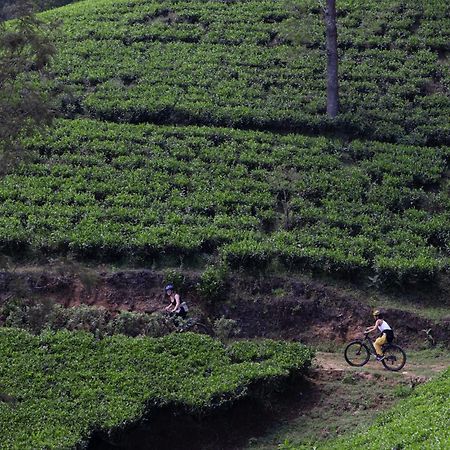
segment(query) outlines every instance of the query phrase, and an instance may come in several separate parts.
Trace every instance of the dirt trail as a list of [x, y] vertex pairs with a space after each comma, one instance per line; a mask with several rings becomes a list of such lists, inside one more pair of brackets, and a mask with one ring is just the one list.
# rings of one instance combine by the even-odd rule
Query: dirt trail
[[318, 352], [311, 368], [305, 380], [305, 385], [293, 389], [289, 396], [290, 400], [278, 406], [274, 414], [276, 421], [264, 434], [250, 438], [247, 444], [238, 448], [252, 450], [271, 450], [278, 447], [280, 443], [288, 441], [295, 446], [304, 443], [309, 443], [331, 438], [363, 428], [373, 421], [377, 415], [389, 409], [402, 398], [410, 394], [416, 387], [446, 369], [450, 364], [450, 356], [447, 349], [434, 349], [407, 353], [408, 360], [403, 370], [397, 373], [385, 370], [381, 363], [371, 360], [363, 368], [351, 367], [346, 363], [342, 351], [333, 353]]
[[353, 367], [347, 364], [342, 353], [337, 353], [317, 352], [313, 365], [313, 370], [332, 372], [347, 372], [355, 374], [368, 379], [373, 379], [375, 374], [381, 374], [384, 376], [389, 376], [396, 377], [396, 382], [412, 381], [416, 384], [426, 381], [433, 376], [445, 370], [450, 364], [450, 355], [440, 357], [430, 358], [423, 360], [421, 356], [420, 352], [407, 353], [407, 361], [403, 369], [397, 373], [393, 373], [386, 370], [381, 363], [371, 359], [364, 367]]

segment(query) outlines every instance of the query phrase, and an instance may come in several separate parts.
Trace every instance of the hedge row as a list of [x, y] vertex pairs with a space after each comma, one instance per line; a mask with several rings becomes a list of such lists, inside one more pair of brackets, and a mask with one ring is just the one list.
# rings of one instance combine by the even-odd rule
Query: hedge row
[[[283, 0], [251, 0], [235, 2], [193, 0], [183, 1], [102, 0], [72, 4], [62, 10], [45, 12], [44, 17], [57, 19], [63, 16], [64, 23], [57, 37], [58, 56], [54, 69], [56, 78], [69, 87], [71, 94], [64, 97], [62, 107], [68, 115], [88, 114], [96, 118], [121, 122], [176, 123], [323, 131], [325, 129], [362, 135], [378, 140], [429, 145], [449, 143], [450, 134], [449, 66], [442, 61], [450, 43], [449, 6], [445, 0], [399, 0], [341, 1], [338, 6], [341, 89], [341, 114], [336, 121], [329, 121], [325, 114], [326, 94], [324, 32], [321, 11], [316, 2], [305, 2], [301, 16]], [[308, 29], [307, 48], [299, 47], [295, 34]]]
[[161, 338], [131, 338], [119, 335], [98, 340], [90, 334], [79, 332], [46, 332], [39, 336], [33, 336], [24, 331], [10, 328], [0, 328], [0, 429], [0, 448], [5, 449], [67, 449], [86, 444], [94, 431], [109, 432], [139, 421], [149, 412], [157, 413], [157, 407], [172, 405], [194, 412], [204, 412], [247, 395], [254, 385], [262, 382], [268, 387], [272, 381], [284, 379], [308, 366], [313, 352], [299, 344], [270, 341], [239, 343], [226, 348], [219, 342], [208, 337], [191, 333], [174, 334]]

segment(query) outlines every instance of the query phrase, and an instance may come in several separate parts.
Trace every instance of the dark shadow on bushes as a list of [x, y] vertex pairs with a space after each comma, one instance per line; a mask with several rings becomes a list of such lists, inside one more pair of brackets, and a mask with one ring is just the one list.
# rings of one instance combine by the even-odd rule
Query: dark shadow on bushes
[[301, 376], [297, 375], [282, 383], [277, 386], [277, 392], [270, 394], [264, 389], [255, 395], [238, 400], [231, 405], [221, 407], [211, 412], [203, 412], [194, 413], [172, 406], [154, 409], [146, 419], [125, 429], [108, 434], [103, 432], [95, 433], [86, 450], [105, 450], [109, 449], [132, 450], [194, 450], [231, 450], [247, 446], [250, 440], [267, 433], [269, 428], [292, 413], [292, 409], [300, 409], [309, 395], [303, 396], [310, 388], [310, 384]]

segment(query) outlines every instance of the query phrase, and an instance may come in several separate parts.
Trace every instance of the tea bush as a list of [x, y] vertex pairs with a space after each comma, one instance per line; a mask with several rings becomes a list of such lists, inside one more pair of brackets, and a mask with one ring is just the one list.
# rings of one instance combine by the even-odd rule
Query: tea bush
[[239, 344], [239, 362], [233, 360], [221, 343], [206, 336], [190, 333], [174, 334], [161, 338], [131, 338], [120, 335], [98, 339], [84, 332], [46, 332], [37, 337], [14, 328], [0, 328], [0, 387], [3, 398], [10, 398], [11, 402], [0, 401], [0, 448], [5, 449], [33, 448], [66, 449], [85, 446], [94, 431], [119, 429], [140, 421], [148, 414], [157, 413], [157, 408], [164, 405], [175, 405], [180, 409], [199, 413], [228, 404], [241, 397], [251, 394], [253, 386], [263, 383], [266, 387], [272, 379], [278, 381], [302, 370], [309, 365], [312, 355], [310, 350], [300, 344], [261, 342], [259, 352], [267, 357], [260, 363], [246, 357], [245, 342]]
[[[276, 258], [287, 265], [344, 274], [373, 273], [379, 275], [380, 281], [400, 283], [432, 279], [448, 267], [450, 233], [448, 179], [449, 147], [434, 148], [356, 141], [345, 144], [339, 140], [203, 127], [165, 127], [153, 125], [108, 124], [85, 119], [73, 121], [60, 120], [46, 138], [32, 138], [26, 143], [35, 159], [0, 181], [0, 252], [16, 255], [18, 248], [45, 254], [74, 253], [81, 257], [111, 260], [125, 256], [148, 260], [169, 256], [216, 255], [221, 267], [260, 266]], [[205, 272], [204, 288], [214, 286], [218, 297], [226, 274], [211, 268]], [[284, 179], [279, 191], [275, 182], [280, 166], [285, 167], [287, 163], [296, 174], [286, 192]], [[183, 285], [182, 272], [173, 270], [166, 273], [165, 281]], [[285, 226], [285, 202], [289, 204], [289, 228]]]

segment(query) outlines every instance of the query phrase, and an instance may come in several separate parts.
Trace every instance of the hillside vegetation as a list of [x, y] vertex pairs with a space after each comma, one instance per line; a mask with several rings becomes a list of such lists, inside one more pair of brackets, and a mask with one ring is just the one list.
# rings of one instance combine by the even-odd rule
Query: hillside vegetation
[[[450, 7], [446, 0], [339, 0], [338, 5], [341, 112], [335, 121], [326, 118], [326, 63], [324, 28], [318, 1], [225, 0], [85, 0], [39, 14], [41, 18], [63, 22], [54, 35], [58, 54], [46, 83], [60, 116], [44, 134], [22, 139], [28, 157], [0, 181], [0, 256], [11, 256], [17, 266], [38, 261], [51, 266], [56, 256], [69, 255], [95, 264], [100, 261], [158, 268], [165, 264], [187, 269], [207, 267], [195, 289], [211, 302], [217, 298], [230, 269], [318, 272], [397, 285], [445, 281], [450, 267], [450, 71], [449, 67]], [[0, 327], [0, 448], [77, 448], [86, 444], [93, 435], [120, 432], [167, 407], [198, 416], [254, 393], [254, 388], [271, 391], [309, 365], [313, 352], [299, 344], [268, 341], [236, 342], [227, 347], [208, 337], [180, 332], [160, 338], [109, 336], [101, 339], [85, 332], [47, 331], [36, 337], [22, 330]], [[448, 438], [448, 373], [418, 392], [363, 435], [336, 442], [336, 448], [380, 447], [407, 448], [423, 444], [436, 448]], [[53, 288], [23, 275], [25, 289], [15, 286], [26, 313], [28, 292], [50, 294]], [[289, 313], [291, 319], [302, 310], [302, 299], [308, 298], [321, 321], [322, 296], [304, 294]], [[276, 312], [259, 301], [257, 281], [239, 293], [251, 293], [252, 306]], [[119, 282], [121, 295], [131, 297], [133, 282]], [[0, 301], [10, 297], [8, 279], [4, 276]], [[284, 288], [268, 289], [268, 293], [284, 302]], [[63, 283], [54, 286], [64, 296], [70, 289]], [[237, 306], [230, 303], [224, 309], [227, 313]]]
[[81, 256], [111, 259], [123, 256], [152, 260], [163, 252], [184, 255], [217, 252], [232, 266], [260, 265], [277, 258], [286, 265], [350, 273], [360, 272], [377, 273], [385, 280], [430, 279], [448, 264], [450, 228], [450, 199], [443, 187], [448, 186], [446, 175], [450, 150], [355, 141], [350, 144], [328, 139], [211, 128], [108, 124], [90, 120], [64, 120], [44, 139], [37, 138], [28, 142], [35, 155], [35, 160], [24, 165], [0, 183], [0, 249], [11, 254], [32, 250], [54, 254], [72, 251]]
[[[233, 266], [253, 267], [277, 260], [286, 266], [352, 274], [375, 275], [379, 281], [398, 282], [433, 279], [449, 266], [449, 147], [428, 146], [447, 143], [449, 126], [448, 3], [443, 1], [339, 1], [339, 32], [342, 112], [337, 122], [329, 123], [325, 115], [324, 32], [316, 2], [305, 2], [303, 15], [282, 1], [211, 1], [87, 0], [41, 14], [48, 19], [65, 18], [56, 35], [59, 54], [53, 69], [58, 84], [55, 94], [64, 86], [60, 107], [67, 120], [60, 120], [46, 138], [31, 139], [27, 144], [33, 159], [0, 182], [0, 252], [13, 255], [52, 255], [73, 252], [79, 256], [113, 260], [120, 258], [149, 262], [166, 253], [209, 260], [211, 253]], [[222, 126], [248, 127], [321, 133], [333, 131], [349, 135], [345, 140], [227, 129]], [[299, 46], [292, 36], [293, 27], [308, 27], [309, 45]], [[358, 135], [394, 142], [386, 143], [349, 139]], [[154, 121], [155, 125], [133, 124]]]
[[37, 337], [16, 329], [0, 328], [0, 357], [2, 361], [0, 372], [0, 445], [1, 449], [51, 448], [66, 449], [87, 442], [93, 432], [121, 429], [143, 418], [146, 413], [157, 413], [156, 408], [166, 405], [172, 405], [187, 412], [204, 412], [251, 394], [254, 387], [263, 386], [269, 390], [294, 373], [298, 373], [309, 365], [312, 355], [310, 350], [299, 344], [268, 341], [235, 343], [226, 348], [219, 342], [206, 336], [190, 333], [174, 334], [161, 338], [131, 338], [120, 335], [97, 340], [90, 334], [79, 332], [46, 332]]
[[[328, 129], [383, 140], [412, 144], [448, 144], [450, 128], [449, 67], [447, 54], [450, 40], [450, 5], [444, 0], [399, 0], [339, 1], [338, 10], [342, 113], [335, 122], [329, 122], [325, 115], [325, 72], [324, 29], [317, 1], [295, 2], [308, 10], [299, 18], [290, 2], [269, 0], [213, 1], [87, 0], [44, 15], [49, 18], [65, 18], [58, 44], [60, 54], [54, 69], [57, 77], [73, 89], [73, 96], [63, 106], [67, 113], [83, 113], [99, 119], [124, 122], [186, 123], [314, 131], [320, 133]], [[293, 35], [307, 29], [307, 48], [300, 50]]]
[[[0, 22], [11, 19], [17, 17], [22, 14], [20, 11], [22, 5], [15, 0], [2, 0], [0, 4]], [[66, 5], [81, 0], [35, 0], [31, 3], [35, 11], [42, 11]], [[19, 5], [19, 11], [17, 8]]]
[[[359, 448], [374, 450], [409, 449], [447, 449], [450, 441], [450, 412], [448, 406], [448, 401], [450, 389], [450, 368], [440, 376], [423, 386], [419, 387], [415, 393], [384, 414], [380, 415], [373, 425], [366, 431], [352, 436], [338, 439], [333, 441], [315, 445], [314, 449], [339, 450], [349, 450]], [[285, 444], [280, 447], [284, 450], [293, 450], [310, 449], [313, 447], [308, 445], [296, 447]]]

